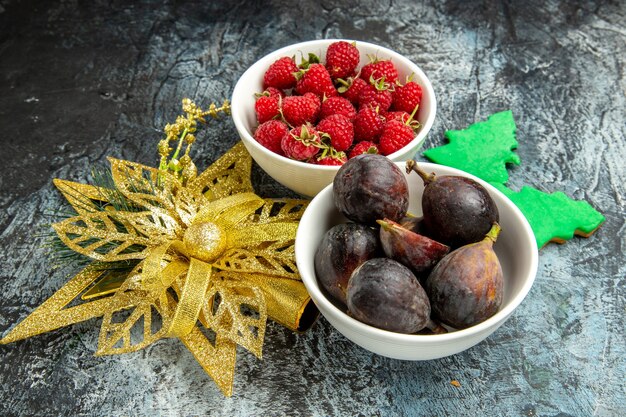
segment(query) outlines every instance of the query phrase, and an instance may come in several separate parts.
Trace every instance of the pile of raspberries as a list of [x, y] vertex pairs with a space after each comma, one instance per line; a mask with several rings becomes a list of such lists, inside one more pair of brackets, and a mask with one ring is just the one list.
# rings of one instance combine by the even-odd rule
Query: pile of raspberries
[[388, 155], [402, 148], [415, 138], [416, 132], [421, 126], [416, 117], [422, 96], [422, 87], [408, 77], [404, 83], [400, 82], [397, 69], [391, 60], [368, 56], [369, 62], [359, 68], [360, 54], [354, 42], [338, 41], [329, 45], [323, 64], [315, 54], [311, 54], [298, 65], [293, 57], [282, 57], [273, 62], [263, 76], [263, 92], [256, 94], [255, 111], [258, 124], [254, 133], [255, 139], [266, 148], [278, 154], [295, 160], [322, 165], [341, 165], [351, 158], [364, 153], [376, 153]]

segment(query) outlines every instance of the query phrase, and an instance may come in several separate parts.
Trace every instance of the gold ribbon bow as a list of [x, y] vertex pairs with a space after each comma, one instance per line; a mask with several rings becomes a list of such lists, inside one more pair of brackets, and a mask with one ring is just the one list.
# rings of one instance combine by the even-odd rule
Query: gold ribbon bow
[[[67, 247], [97, 261], [84, 269], [0, 340], [3, 344], [22, 339], [95, 317], [103, 317], [96, 355], [133, 352], [165, 337], [179, 338], [227, 396], [232, 394], [236, 349], [238, 344], [260, 357], [268, 317], [293, 330], [306, 330], [317, 317], [317, 312], [300, 280], [294, 260], [294, 241], [298, 222], [306, 206], [306, 201], [264, 199], [254, 194], [250, 181], [251, 158], [240, 142], [201, 174], [182, 181], [168, 173], [133, 162], [110, 159], [114, 190], [55, 179], [55, 184], [78, 214], [52, 226]], [[137, 264], [130, 273], [120, 274], [112, 270], [100, 269], [95, 265], [131, 260]], [[112, 204], [116, 198], [119, 208], [114, 209]]]

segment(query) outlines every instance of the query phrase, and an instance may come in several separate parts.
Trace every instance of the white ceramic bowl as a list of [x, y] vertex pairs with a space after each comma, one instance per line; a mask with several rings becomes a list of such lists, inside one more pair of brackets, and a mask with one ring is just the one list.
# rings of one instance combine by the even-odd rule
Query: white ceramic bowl
[[[427, 172], [433, 172], [438, 175], [460, 175], [474, 179], [486, 188], [498, 206], [502, 230], [494, 247], [502, 266], [504, 279], [504, 296], [500, 311], [485, 321], [469, 328], [438, 335], [413, 335], [390, 332], [373, 327], [348, 316], [340, 307], [324, 295], [317, 280], [314, 267], [314, 254], [326, 231], [334, 225], [348, 221], [337, 210], [334, 205], [332, 184], [321, 191], [310, 203], [302, 217], [296, 236], [295, 253], [298, 270], [309, 293], [322, 314], [336, 329], [353, 342], [370, 351], [388, 357], [407, 360], [428, 360], [456, 354], [478, 344], [504, 323], [527, 295], [535, 279], [538, 261], [538, 250], [533, 233], [526, 219], [516, 206], [503, 194], [485, 182], [465, 172], [440, 165], [420, 162], [420, 166]], [[418, 174], [406, 175], [409, 183], [410, 195], [409, 212], [421, 217], [421, 198], [424, 186]], [[405, 163], [396, 162], [404, 173]]]
[[[235, 86], [231, 100], [233, 121], [244, 144], [257, 164], [273, 178], [286, 187], [304, 196], [311, 197], [315, 195], [323, 188], [331, 183], [338, 169], [338, 166], [321, 166], [293, 160], [273, 153], [258, 143], [252, 136], [257, 125], [254, 108], [255, 98], [254, 94], [262, 91], [263, 74], [274, 61], [283, 56], [296, 56], [296, 63], [303, 54], [306, 58], [309, 52], [316, 53], [323, 61], [327, 47], [338, 39], [327, 39], [299, 43], [282, 48], [267, 55], [251, 66], [241, 77]], [[436, 101], [433, 88], [429, 80], [419, 67], [403, 56], [387, 48], [366, 42], [355, 41], [361, 55], [359, 67], [369, 62], [367, 55], [376, 55], [380, 58], [390, 58], [397, 67], [400, 81], [414, 73], [413, 80], [422, 86], [423, 94], [417, 117], [422, 126], [413, 141], [399, 150], [387, 156], [394, 161], [402, 161], [412, 158], [423, 143], [434, 122], [436, 110]]]

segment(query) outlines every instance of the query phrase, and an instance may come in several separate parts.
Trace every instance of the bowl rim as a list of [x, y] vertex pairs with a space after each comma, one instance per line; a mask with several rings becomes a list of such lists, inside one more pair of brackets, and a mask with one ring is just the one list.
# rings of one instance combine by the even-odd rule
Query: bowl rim
[[[460, 175], [471, 178], [485, 187], [490, 192], [498, 196], [506, 207], [514, 213], [514, 217], [520, 220], [523, 231], [528, 237], [531, 245], [530, 252], [529, 278], [525, 281], [517, 294], [501, 309], [494, 315], [488, 319], [471, 327], [443, 334], [424, 335], [416, 334], [403, 334], [377, 328], [359, 321], [347, 315], [336, 306], [323, 294], [314, 272], [312, 277], [300, 276], [311, 297], [318, 306], [323, 315], [327, 312], [349, 325], [351, 330], [369, 338], [390, 343], [397, 343], [406, 345], [418, 342], [430, 345], [436, 345], [460, 339], [468, 339], [483, 333], [493, 331], [507, 319], [526, 297], [533, 285], [536, 278], [538, 267], [538, 249], [534, 235], [529, 223], [517, 206], [507, 197], [492, 185], [473, 175], [455, 168], [433, 163], [419, 161], [420, 165], [428, 170], [435, 168], [442, 168], [450, 171], [450, 175]], [[331, 183], [319, 192], [310, 202], [302, 217], [301, 222], [309, 217], [315, 207], [315, 203], [331, 193], [333, 184]], [[302, 229], [298, 228], [295, 244], [296, 265], [304, 263], [302, 251], [298, 249], [304, 236], [298, 236]], [[404, 162], [395, 162], [401, 168]], [[309, 282], [312, 278], [316, 282]]]
[[410, 145], [423, 142], [434, 124], [437, 108], [436, 96], [430, 79], [418, 65], [399, 53], [386, 47], [365, 41], [333, 38], [329, 39], [311, 40], [288, 45], [267, 54], [251, 65], [241, 76], [235, 85], [231, 98], [231, 116], [236, 128], [243, 137], [245, 143], [252, 146], [261, 153], [277, 158], [287, 164], [300, 168], [310, 168], [314, 167], [323, 171], [336, 171], [340, 166], [317, 165], [291, 159], [273, 152], [258, 143], [246, 128], [243, 121], [243, 106], [238, 105], [238, 98], [251, 92], [244, 89], [242, 81], [267, 68], [274, 61], [277, 56], [287, 54], [295, 49], [314, 46], [326, 47], [334, 42], [342, 41], [355, 42], [359, 45], [365, 45], [371, 48], [376, 49], [392, 59], [402, 61], [406, 65], [410, 67], [413, 72], [425, 81], [420, 83], [421, 89], [427, 91], [431, 107], [429, 115], [414, 139], [402, 148], [388, 155], [387, 158], [393, 159], [402, 156]]

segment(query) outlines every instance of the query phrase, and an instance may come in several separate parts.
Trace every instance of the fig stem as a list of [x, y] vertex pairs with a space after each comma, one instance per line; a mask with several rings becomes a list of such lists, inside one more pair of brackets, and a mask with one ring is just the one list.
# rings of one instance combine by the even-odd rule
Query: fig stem
[[390, 223], [388, 219], [380, 220], [380, 219], [375, 221], [386, 230], [392, 229], [393, 225]]
[[448, 330], [438, 323], [431, 319], [430, 318], [428, 322], [425, 326], [435, 334], [443, 334], [448, 333]]
[[425, 185], [427, 185], [436, 180], [436, 175], [433, 173], [429, 174], [424, 171], [420, 169], [415, 160], [408, 160], [406, 163], [406, 170], [407, 174], [414, 170], [422, 179]]
[[501, 231], [501, 226], [496, 222], [494, 222], [491, 228], [487, 234], [485, 235], [485, 239], [488, 239], [495, 243]]

